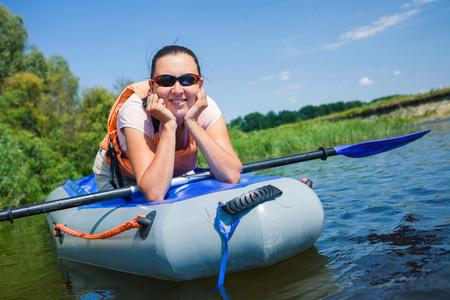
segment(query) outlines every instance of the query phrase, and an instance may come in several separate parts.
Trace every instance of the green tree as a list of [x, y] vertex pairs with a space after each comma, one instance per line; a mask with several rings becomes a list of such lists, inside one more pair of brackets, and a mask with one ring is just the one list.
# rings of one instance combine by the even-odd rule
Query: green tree
[[311, 105], [308, 105], [303, 107], [299, 110], [298, 114], [302, 119], [307, 120], [317, 117], [316, 112], [316, 107]]
[[279, 116], [272, 111], [271, 111], [265, 115], [266, 121], [268, 125], [268, 128], [272, 128], [280, 125]]
[[296, 112], [284, 110], [285, 111], [282, 111], [278, 114], [281, 124], [293, 123], [297, 121], [297, 114]]
[[6, 78], [23, 69], [24, 59], [24, 51], [27, 41], [27, 31], [23, 27], [22, 17], [19, 15], [15, 15], [11, 12], [0, 2], [0, 84], [2, 84]]
[[66, 114], [71, 113], [73, 108], [78, 105], [77, 96], [79, 78], [73, 75], [66, 60], [61, 55], [53, 55], [47, 60], [48, 76], [46, 79], [47, 87], [47, 95], [51, 98], [50, 102], [52, 105], [51, 109], [57, 112], [57, 117], [61, 118]]
[[242, 125], [244, 124], [244, 119], [243, 121], [242, 117], [237, 117], [239, 118], [234, 119], [230, 122], [228, 127], [231, 129], [232, 128], [236, 127], [240, 129], [242, 129]]
[[46, 80], [46, 79], [48, 75], [48, 66], [47, 61], [44, 55], [41, 51], [38, 50], [36, 46], [31, 46], [29, 53], [26, 54], [24, 60], [24, 71], [28, 73], [31, 73], [37, 76], [42, 79]]
[[345, 106], [344, 110], [346, 110], [356, 107], [360, 107], [366, 104], [358, 100], [353, 100], [355, 101], [350, 101], [345, 103], [344, 106]]
[[73, 110], [73, 114], [67, 118], [65, 122], [72, 125], [70, 128], [63, 126], [53, 131], [49, 141], [53, 149], [57, 150], [63, 159], [71, 162], [80, 173], [80, 176], [88, 175], [92, 173], [92, 164], [99, 147], [100, 142], [107, 132], [107, 122], [110, 110], [115, 100], [115, 95], [109, 92], [104, 88], [91, 88], [83, 90], [82, 100], [77, 108]]
[[42, 109], [44, 107], [42, 102], [43, 98], [43, 80], [33, 74], [20, 72], [11, 77], [7, 78], [2, 87], [3, 93], [0, 97], [0, 108], [2, 112], [0, 116], [1, 121], [14, 127], [18, 127], [26, 130], [38, 136], [48, 130], [47, 125], [48, 118]]
[[116, 80], [113, 86], [114, 92], [116, 96], [117, 98], [127, 86], [133, 83], [134, 82], [130, 79], [126, 77], [121, 77], [117, 79]]
[[245, 116], [244, 119], [244, 123], [242, 129], [245, 133], [246, 132], [254, 130], [258, 130], [267, 128], [268, 124], [266, 121], [265, 116], [258, 112], [254, 112], [256, 113], [251, 113]]
[[[0, 202], [2, 206], [7, 205], [15, 206], [37, 201], [43, 198], [43, 194], [40, 182], [40, 174], [36, 172], [36, 166], [34, 162], [41, 160], [40, 151], [34, 151], [32, 158], [28, 157], [29, 152], [26, 150], [26, 146], [20, 141], [16, 140], [13, 136], [10, 129], [4, 125], [0, 125], [0, 147], [7, 150], [0, 155]], [[27, 143], [31, 146], [33, 137], [26, 134], [22, 136], [30, 138]]]
[[331, 113], [344, 111], [345, 109], [345, 107], [344, 102], [340, 101], [339, 102], [333, 103], [328, 104], [330, 114]]

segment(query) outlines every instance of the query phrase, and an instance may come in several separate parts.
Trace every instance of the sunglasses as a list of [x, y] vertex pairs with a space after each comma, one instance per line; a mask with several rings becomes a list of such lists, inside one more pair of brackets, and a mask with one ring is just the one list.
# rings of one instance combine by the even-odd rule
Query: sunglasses
[[159, 86], [165, 87], [169, 87], [173, 86], [176, 82], [177, 81], [183, 86], [190, 86], [195, 84], [200, 80], [200, 76], [195, 74], [184, 74], [183, 76], [177, 77], [170, 75], [161, 75], [154, 77], [154, 78], [150, 80], [155, 83]]

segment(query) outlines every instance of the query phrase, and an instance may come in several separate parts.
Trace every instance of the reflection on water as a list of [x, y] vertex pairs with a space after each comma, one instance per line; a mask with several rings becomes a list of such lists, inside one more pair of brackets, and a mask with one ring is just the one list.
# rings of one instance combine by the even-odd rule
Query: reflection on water
[[[248, 299], [282, 299], [297, 298], [307, 296], [312, 299], [318, 299], [334, 292], [337, 288], [329, 283], [329, 275], [331, 271], [326, 266], [328, 262], [326, 257], [319, 254], [315, 247], [306, 252], [280, 264], [261, 270], [254, 270], [226, 275], [226, 291], [231, 298]], [[210, 278], [185, 282], [171, 282], [116, 272], [65, 260], [61, 260], [61, 266], [67, 278], [66, 283], [69, 294], [79, 296], [88, 294], [92, 295], [100, 292], [116, 299], [127, 298], [139, 298], [144, 295], [148, 295], [155, 299], [197, 299], [202, 298], [215, 299], [221, 299], [220, 293], [209, 295], [217, 283], [217, 278]]]
[[0, 299], [64, 299], [65, 291], [63, 284], [64, 276], [55, 264], [55, 260], [49, 238], [49, 230], [46, 222], [44, 216], [35, 216], [16, 220], [12, 224], [5, 222], [0, 223]]
[[[321, 236], [314, 247], [289, 260], [268, 268], [225, 275], [225, 285], [228, 295], [233, 299], [342, 299], [350, 298], [373, 299], [409, 298], [414, 299], [449, 299], [450, 217], [450, 121], [421, 127], [416, 130], [432, 129], [431, 133], [407, 146], [372, 157], [353, 159], [339, 156], [331, 157], [325, 162], [318, 160], [256, 172], [259, 175], [282, 175], [300, 179], [306, 176], [314, 181], [314, 189], [322, 201], [325, 212], [325, 224]], [[3, 222], [0, 226], [0, 294], [2, 299], [61, 299], [65, 298], [86, 299], [222, 299], [219, 293], [209, 295], [217, 283], [217, 277], [186, 282], [171, 282], [125, 274], [64, 260], [57, 265], [49, 238], [50, 234], [43, 215], [16, 220], [13, 225]]]

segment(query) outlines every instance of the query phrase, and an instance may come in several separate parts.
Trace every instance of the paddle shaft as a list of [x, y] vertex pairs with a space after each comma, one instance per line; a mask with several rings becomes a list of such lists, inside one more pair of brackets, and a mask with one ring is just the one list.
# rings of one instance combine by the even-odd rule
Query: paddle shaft
[[126, 197], [131, 195], [138, 187], [132, 186], [130, 187], [120, 188], [120, 189], [94, 193], [76, 197], [69, 197], [58, 200], [40, 203], [16, 208], [11, 209], [9, 206], [6, 210], [0, 211], [0, 221], [4, 221], [8, 220], [12, 223], [14, 219], [39, 214], [85, 205], [114, 199], [122, 197]]
[[321, 147], [319, 150], [288, 156], [277, 158], [267, 160], [258, 162], [251, 163], [244, 165], [242, 173], [246, 173], [274, 167], [286, 165], [301, 162], [310, 160], [319, 159], [326, 160], [326, 157], [336, 155], [336, 150], [333, 148], [325, 148]]

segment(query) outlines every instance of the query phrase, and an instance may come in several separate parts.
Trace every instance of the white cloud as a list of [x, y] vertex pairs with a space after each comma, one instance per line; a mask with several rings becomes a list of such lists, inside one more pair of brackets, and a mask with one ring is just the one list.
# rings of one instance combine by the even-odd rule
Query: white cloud
[[260, 79], [265, 80], [270, 80], [276, 78], [276, 75], [270, 75], [268, 76], [263, 77]]
[[364, 77], [362, 78], [361, 78], [358, 84], [361, 85], [371, 85], [375, 83], [375, 82], [368, 78], [369, 77]]
[[420, 5], [423, 4], [438, 1], [436, 0], [414, 0], [414, 3], [416, 3]]
[[279, 79], [282, 81], [288, 80], [289, 79], [290, 71], [282, 71], [279, 75]]
[[296, 98], [292, 97], [290, 97], [289, 96], [288, 101], [293, 103], [297, 103], [297, 102]]
[[397, 70], [393, 72], [393, 75], [397, 76], [402, 74], [402, 72], [398, 70]]
[[365, 26], [357, 27], [352, 30], [341, 35], [341, 39], [346, 40], [356, 40], [369, 37], [399, 23], [400, 22], [405, 20], [411, 16], [418, 13], [420, 10], [411, 10], [405, 13], [398, 13], [390, 16], [386, 16], [382, 17], [378, 20], [373, 22], [371, 25]]
[[414, 1], [407, 3], [406, 3], [401, 7], [406, 8], [413, 6], [420, 6], [424, 4], [437, 1], [438, 0], [414, 0]]
[[276, 75], [271, 75], [265, 76], [261, 78], [263, 81], [270, 80], [277, 78], [281, 81], [284, 81], [289, 79], [290, 71], [283, 71]]
[[329, 44], [323, 47], [326, 49], [331, 50], [335, 50], [347, 44], [349, 42], [344, 41], [342, 42], [340, 42]]
[[[339, 42], [328, 44], [322, 48], [330, 50], [335, 50], [345, 45], [351, 41], [367, 38], [372, 36], [385, 30], [390, 27], [395, 25], [403, 21], [420, 12], [417, 8], [409, 11], [405, 13], [399, 13], [392, 15], [388, 16], [384, 16], [377, 20], [371, 23], [371, 25], [356, 27], [352, 30], [344, 33], [340, 35], [341, 42]], [[427, 0], [420, 0], [425, 1]]]
[[289, 46], [284, 48], [279, 50], [279, 51], [281, 54], [281, 58], [284, 59], [290, 58], [299, 55], [299, 51], [295, 48]]
[[254, 85], [257, 83], [254, 81], [249, 81], [251, 82], [247, 82], [245, 85], [245, 89], [248, 90]]

